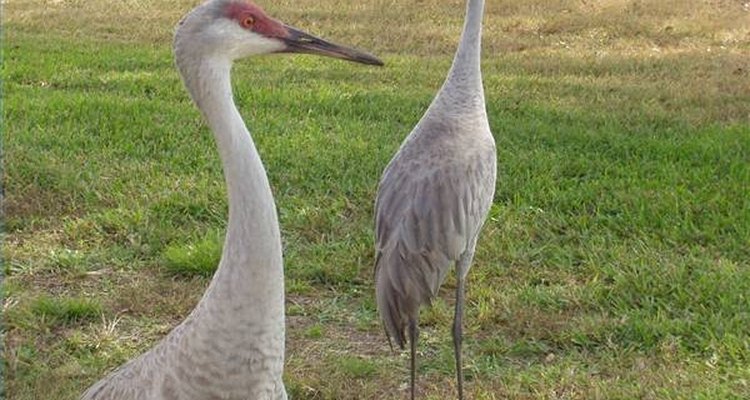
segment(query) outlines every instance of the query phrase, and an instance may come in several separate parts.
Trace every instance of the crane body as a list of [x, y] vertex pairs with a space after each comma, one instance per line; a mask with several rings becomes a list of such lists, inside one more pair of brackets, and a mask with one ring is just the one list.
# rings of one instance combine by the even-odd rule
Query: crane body
[[453, 331], [458, 393], [463, 399], [463, 376], [461, 370], [461, 350], [463, 307], [466, 277], [472, 263], [479, 234], [492, 203], [496, 178], [496, 148], [487, 118], [480, 66], [481, 28], [484, 0], [468, 0], [463, 33], [448, 76], [428, 109], [386, 168], [379, 184], [375, 208], [375, 226], [376, 246], [375, 279], [377, 305], [387, 336], [402, 348], [409, 341], [411, 349], [411, 398], [415, 398], [416, 358], [419, 309], [433, 300], [451, 267], [455, 267], [457, 287]]

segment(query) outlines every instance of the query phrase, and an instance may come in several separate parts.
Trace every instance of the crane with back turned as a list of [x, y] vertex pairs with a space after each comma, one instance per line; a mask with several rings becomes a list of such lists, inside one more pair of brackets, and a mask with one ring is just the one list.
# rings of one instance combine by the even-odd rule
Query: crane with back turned
[[176, 64], [188, 91], [214, 134], [223, 167], [229, 200], [229, 213], [227, 231], [219, 267], [203, 296], [189, 316], [152, 349], [123, 365], [88, 389], [82, 396], [82, 400], [200, 400], [213, 399], [234, 400], [259, 399], [278, 400], [287, 398], [282, 380], [285, 332], [284, 321], [284, 281], [280, 233], [274, 201], [264, 167], [250, 135], [233, 100], [230, 73], [233, 61], [248, 56], [272, 53], [308, 53], [334, 57], [371, 65], [382, 65], [381, 61], [370, 55], [325, 41], [284, 24], [270, 17], [258, 6], [248, 0], [209, 0], [190, 12], [177, 26], [174, 42]]
[[388, 337], [403, 349], [408, 337], [411, 348], [411, 399], [415, 398], [416, 360], [419, 309], [435, 297], [451, 266], [455, 264], [457, 285], [453, 331], [458, 397], [463, 400], [463, 375], [461, 369], [462, 326], [465, 280], [472, 262], [479, 233], [491, 205], [495, 189], [496, 171], [496, 149], [487, 118], [480, 66], [481, 33], [484, 0], [468, 0], [463, 31], [451, 68], [443, 85], [426, 112], [385, 169], [378, 188], [375, 210], [375, 242], [376, 247], [375, 278], [376, 303]]

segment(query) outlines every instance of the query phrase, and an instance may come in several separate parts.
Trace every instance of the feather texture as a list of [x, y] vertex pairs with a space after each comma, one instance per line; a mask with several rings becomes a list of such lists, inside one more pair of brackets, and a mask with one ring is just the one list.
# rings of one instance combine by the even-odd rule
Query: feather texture
[[375, 209], [376, 249], [375, 276], [378, 307], [389, 335], [402, 348], [405, 342], [404, 331], [410, 319], [417, 319], [419, 307], [428, 304], [436, 294], [452, 264], [458, 261], [463, 254], [471, 250], [491, 204], [495, 185], [496, 167], [494, 141], [488, 127], [471, 132], [475, 140], [464, 140], [466, 135], [457, 134], [473, 124], [463, 119], [457, 118], [451, 121], [422, 120], [410, 137], [385, 170], [379, 186]]

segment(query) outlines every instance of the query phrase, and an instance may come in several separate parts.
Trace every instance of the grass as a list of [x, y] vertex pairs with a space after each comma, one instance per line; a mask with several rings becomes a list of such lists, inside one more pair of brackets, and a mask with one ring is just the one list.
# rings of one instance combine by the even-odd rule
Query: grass
[[35, 299], [30, 308], [33, 314], [42, 319], [50, 319], [52, 324], [57, 325], [62, 325], [71, 323], [82, 322], [93, 319], [101, 313], [101, 308], [99, 304], [93, 300], [77, 298], [61, 299], [51, 298], [42, 296]]
[[[750, 397], [750, 161], [749, 6], [743, 2], [621, 1], [497, 1], [487, 1], [483, 66], [488, 112], [498, 145], [499, 177], [495, 202], [481, 238], [468, 289], [464, 365], [469, 399], [740, 399]], [[5, 395], [12, 399], [72, 399], [103, 374], [153, 345], [186, 315], [200, 298], [218, 258], [226, 217], [225, 188], [214, 143], [174, 71], [169, 44], [173, 25], [194, 2], [23, 1], [4, 3], [3, 77], [4, 167], [3, 314]], [[442, 83], [462, 24], [462, 0], [410, 2], [324, 0], [265, 4], [274, 15], [326, 37], [365, 48], [385, 58], [388, 67], [377, 69], [310, 57], [263, 57], [237, 64], [234, 74], [235, 97], [262, 154], [276, 198], [284, 238], [287, 297], [287, 358], [285, 382], [292, 399], [346, 399], [407, 397], [407, 354], [389, 352], [376, 314], [372, 291], [372, 204], [379, 174]], [[454, 284], [450, 278], [432, 308], [422, 313], [419, 390], [425, 400], [455, 397], [450, 330]]]
[[163, 254], [166, 269], [178, 275], [184, 275], [189, 276], [198, 275], [207, 277], [211, 277], [216, 269], [220, 260], [223, 237], [215, 236], [211, 236], [200, 241], [194, 244], [182, 245], [173, 245], [166, 248]]

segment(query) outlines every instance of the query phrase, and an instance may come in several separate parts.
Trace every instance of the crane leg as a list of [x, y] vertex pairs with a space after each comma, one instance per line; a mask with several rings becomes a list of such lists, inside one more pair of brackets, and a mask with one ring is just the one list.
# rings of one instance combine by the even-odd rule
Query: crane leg
[[465, 277], [460, 268], [457, 268], [457, 279], [456, 296], [455, 311], [453, 327], [453, 339], [457, 382], [458, 396], [459, 400], [463, 400], [463, 379], [461, 354], [462, 342], [462, 327], [463, 311], [464, 295]]
[[410, 368], [411, 376], [411, 381], [410, 385], [411, 393], [411, 400], [415, 400], [416, 384], [416, 348], [418, 336], [418, 330], [416, 318], [409, 321], [409, 330], [411, 350]]
[[474, 256], [474, 244], [471, 244], [471, 250], [466, 252], [456, 263], [456, 275], [457, 279], [456, 294], [455, 311], [453, 327], [453, 339], [457, 381], [458, 399], [463, 400], [463, 383], [462, 360], [462, 329], [463, 311], [465, 292], [465, 281]]

